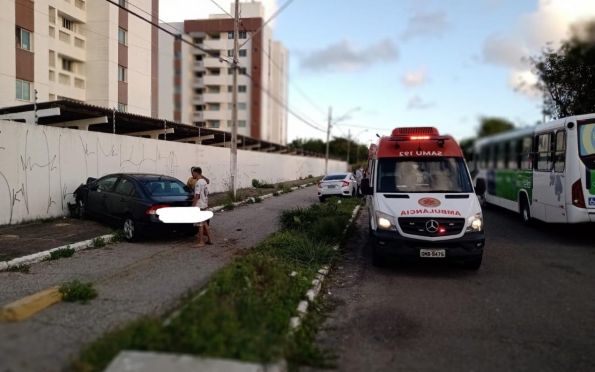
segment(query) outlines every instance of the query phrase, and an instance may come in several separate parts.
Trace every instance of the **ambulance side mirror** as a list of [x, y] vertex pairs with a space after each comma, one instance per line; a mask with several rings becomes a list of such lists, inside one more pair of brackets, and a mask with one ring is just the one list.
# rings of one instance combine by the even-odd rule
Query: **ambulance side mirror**
[[478, 195], [484, 195], [486, 191], [485, 183], [483, 182], [477, 182], [475, 188], [475, 194]]
[[369, 178], [363, 178], [361, 182], [361, 186], [362, 194], [365, 195], [372, 195], [373, 193], [373, 187], [370, 186]]

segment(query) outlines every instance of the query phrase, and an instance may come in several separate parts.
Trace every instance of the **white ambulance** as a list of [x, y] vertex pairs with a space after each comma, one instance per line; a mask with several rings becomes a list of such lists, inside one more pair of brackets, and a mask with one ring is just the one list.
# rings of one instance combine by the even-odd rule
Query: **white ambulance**
[[369, 223], [373, 249], [373, 263], [380, 266], [388, 254], [402, 258], [455, 260], [460, 261], [469, 269], [477, 270], [481, 265], [485, 240], [482, 211], [476, 193], [481, 194], [485, 190], [474, 190], [471, 179], [462, 151], [457, 143], [451, 136], [439, 134], [437, 128], [427, 127], [395, 128], [391, 135], [380, 138], [378, 144], [370, 147], [368, 167], [366, 177], [362, 182], [362, 191], [366, 195], [370, 218]]

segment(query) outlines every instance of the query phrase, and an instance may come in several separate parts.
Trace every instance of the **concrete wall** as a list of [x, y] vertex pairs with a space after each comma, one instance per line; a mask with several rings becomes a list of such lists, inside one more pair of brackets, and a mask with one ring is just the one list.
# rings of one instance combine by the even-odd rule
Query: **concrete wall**
[[[125, 136], [0, 121], [0, 225], [63, 215], [68, 213], [67, 203], [73, 201], [72, 192], [89, 177], [96, 177], [115, 172], [149, 172], [173, 176], [185, 182], [190, 174], [190, 167], [196, 165], [201, 166], [205, 175], [211, 179], [210, 192], [226, 191], [228, 184], [230, 164], [229, 149], [215, 147], [154, 140]], [[296, 179], [310, 175], [318, 176], [324, 174], [324, 159], [238, 150], [239, 187], [250, 187], [252, 178], [272, 182]], [[344, 171], [347, 166], [345, 162], [329, 161], [329, 171]]]

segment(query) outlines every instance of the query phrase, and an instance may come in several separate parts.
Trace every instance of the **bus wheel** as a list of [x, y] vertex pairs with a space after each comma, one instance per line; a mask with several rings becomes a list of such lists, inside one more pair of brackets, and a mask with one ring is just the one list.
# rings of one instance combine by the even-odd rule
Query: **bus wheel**
[[530, 208], [528, 203], [525, 197], [524, 196], [521, 200], [519, 211], [521, 216], [521, 219], [524, 225], [530, 225], [532, 221], [531, 216]]

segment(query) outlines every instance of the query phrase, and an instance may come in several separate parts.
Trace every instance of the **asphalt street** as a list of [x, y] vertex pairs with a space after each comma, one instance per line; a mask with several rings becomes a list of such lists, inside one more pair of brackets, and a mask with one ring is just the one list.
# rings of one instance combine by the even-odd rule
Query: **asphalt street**
[[347, 243], [345, 256], [328, 283], [325, 299], [333, 310], [318, 335], [319, 345], [335, 352], [338, 371], [595, 371], [595, 242], [593, 226], [570, 226], [538, 224], [532, 227], [523, 226], [516, 214], [491, 206], [485, 212], [487, 238], [483, 264], [478, 272], [469, 272], [455, 265], [432, 262], [428, 263], [400, 264], [394, 261], [382, 269], [373, 266], [367, 240], [367, 211], [363, 210], [356, 222], [355, 236]]
[[70, 258], [32, 264], [30, 274], [7, 272], [0, 273], [0, 304], [5, 304], [44, 289], [74, 279], [93, 282], [99, 293], [98, 297], [86, 305], [67, 303], [60, 303], [49, 308], [29, 319], [18, 323], [0, 323], [0, 371], [61, 371], [84, 345], [92, 341], [105, 332], [142, 316], [168, 314], [179, 302], [180, 298], [191, 291], [195, 292], [204, 285], [213, 273], [231, 261], [234, 256], [253, 246], [278, 229], [278, 217], [283, 210], [317, 203], [316, 188], [311, 187], [265, 200], [261, 203], [240, 207], [233, 210], [215, 214], [211, 224], [215, 245], [196, 248], [196, 238], [172, 238], [145, 241], [140, 243], [119, 243], [102, 248], [80, 252]]

